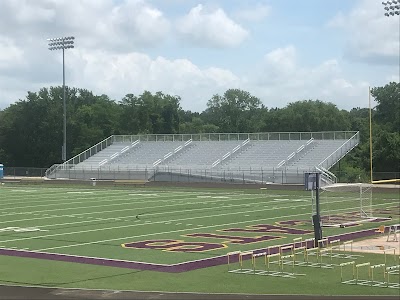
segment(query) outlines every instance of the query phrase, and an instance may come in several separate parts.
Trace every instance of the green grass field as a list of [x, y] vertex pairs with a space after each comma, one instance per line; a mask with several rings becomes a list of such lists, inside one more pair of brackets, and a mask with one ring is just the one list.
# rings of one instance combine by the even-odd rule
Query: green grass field
[[[275, 245], [289, 243], [296, 237], [311, 238], [313, 234], [311, 222], [311, 204], [309, 192], [289, 191], [248, 191], [207, 189], [151, 188], [111, 188], [75, 186], [59, 187], [25, 186], [7, 184], [0, 187], [0, 248], [15, 249], [158, 264], [177, 264], [225, 255], [229, 252], [260, 249]], [[399, 289], [393, 289], [345, 285], [340, 283], [340, 273], [339, 269], [319, 269], [296, 266], [296, 271], [307, 274], [296, 279], [290, 279], [227, 273], [227, 265], [217, 266], [179, 273], [171, 273], [121, 268], [8, 256], [0, 256], [0, 283], [7, 284], [39, 285], [63, 287], [98, 288], [129, 290], [231, 293], [300, 294], [351, 295], [356, 294], [373, 295], [377, 294], [398, 295]], [[347, 228], [324, 228], [323, 235], [327, 236], [364, 229], [375, 228], [382, 224], [399, 224], [399, 194], [395, 193], [374, 194], [373, 208], [393, 210], [393, 220], [379, 223], [369, 223]], [[339, 200], [329, 204], [337, 209], [358, 211], [359, 202]], [[295, 234], [280, 230], [263, 232], [262, 225], [282, 226], [308, 232]], [[359, 262], [382, 263], [382, 254], [366, 254]], [[137, 248], [121, 247], [130, 243]], [[209, 245], [213, 245], [214, 249], [208, 250]], [[288, 224], [288, 220], [297, 222]]]

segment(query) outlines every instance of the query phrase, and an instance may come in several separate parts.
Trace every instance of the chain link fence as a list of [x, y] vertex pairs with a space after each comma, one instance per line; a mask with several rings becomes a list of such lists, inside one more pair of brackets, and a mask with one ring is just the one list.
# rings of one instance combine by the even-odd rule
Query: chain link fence
[[41, 177], [45, 176], [45, 172], [48, 168], [37, 168], [17, 167], [10, 167], [4, 166], [4, 176], [7, 177], [11, 178], [22, 177]]
[[[304, 174], [305, 170], [295, 169], [288, 170], [268, 169], [261, 169], [253, 170], [249, 169], [239, 170], [221, 170], [217, 171], [206, 169], [188, 169], [184, 168], [180, 169], [162, 168], [146, 168], [148, 169], [114, 170], [94, 169], [66, 170], [56, 178], [79, 179], [84, 180], [94, 178], [101, 180], [117, 180], [121, 179], [128, 180], [142, 180], [157, 181], [180, 182], [218, 182], [251, 184], [252, 183], [272, 183], [295, 184], [300, 184], [304, 182]], [[4, 176], [10, 178], [33, 177], [44, 177], [47, 169], [43, 168], [13, 167], [8, 167], [4, 166]], [[341, 171], [335, 173], [339, 182], [348, 183], [369, 182], [369, 175], [366, 173], [361, 174], [349, 173]], [[396, 179], [400, 178], [400, 172], [374, 172], [373, 177], [374, 180], [379, 180]]]

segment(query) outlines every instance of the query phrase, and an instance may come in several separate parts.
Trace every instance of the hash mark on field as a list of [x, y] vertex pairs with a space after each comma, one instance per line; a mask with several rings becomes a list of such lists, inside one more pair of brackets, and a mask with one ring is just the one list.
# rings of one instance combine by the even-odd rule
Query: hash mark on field
[[127, 194], [130, 196], [153, 196], [157, 197], [160, 195], [156, 194]]
[[74, 191], [70, 191], [66, 193], [73, 194], [93, 194], [93, 192], [88, 192]]

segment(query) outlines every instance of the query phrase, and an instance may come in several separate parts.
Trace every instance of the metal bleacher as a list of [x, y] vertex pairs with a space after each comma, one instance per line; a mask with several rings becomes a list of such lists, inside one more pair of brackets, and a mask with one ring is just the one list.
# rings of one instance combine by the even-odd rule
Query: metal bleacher
[[166, 154], [174, 150], [182, 144], [182, 142], [166, 141], [154, 142], [156, 141], [140, 142], [137, 147], [132, 148], [131, 150], [111, 161], [108, 165], [115, 166], [122, 165], [126, 167], [133, 166], [131, 167], [140, 166], [150, 166], [152, 167], [154, 163], [160, 159], [163, 159]]
[[293, 140], [287, 140], [285, 141], [252, 141], [248, 147], [243, 151], [239, 153], [234, 157], [225, 163], [223, 163], [219, 168], [227, 168], [229, 169], [243, 167], [245, 166], [255, 168], [262, 166], [265, 167], [273, 168], [277, 166], [280, 162], [293, 152], [293, 149], [296, 149], [304, 143], [304, 141]]
[[203, 166], [202, 167], [206, 166], [211, 167], [214, 162], [219, 159], [225, 154], [241, 143], [238, 141], [206, 141], [202, 142], [193, 142], [192, 146], [190, 151], [184, 152], [179, 155], [174, 159], [168, 162], [169, 166], [181, 167], [182, 166], [194, 168], [193, 167]]
[[51, 166], [45, 174], [49, 178], [87, 179], [92, 177], [103, 179], [143, 178], [145, 180], [180, 180], [184, 173], [185, 180], [194, 181], [205, 181], [226, 180], [227, 176], [232, 183], [238, 180], [258, 182], [302, 183], [304, 172], [315, 170], [328, 170], [357, 145], [359, 141], [359, 132], [308, 132], [306, 133], [295, 133], [207, 134], [112, 136], [67, 161], [65, 164]]
[[302, 168], [310, 166], [318, 166], [322, 162], [337, 149], [341, 147], [347, 141], [340, 139], [338, 140], [334, 140], [314, 141], [312, 147], [306, 151], [301, 155], [300, 155], [294, 160], [288, 163], [286, 166], [291, 168], [295, 167], [298, 168]]

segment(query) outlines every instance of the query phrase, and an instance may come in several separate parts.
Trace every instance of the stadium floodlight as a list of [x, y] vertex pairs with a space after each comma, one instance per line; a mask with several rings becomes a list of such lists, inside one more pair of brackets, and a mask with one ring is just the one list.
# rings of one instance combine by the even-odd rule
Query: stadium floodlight
[[70, 37], [66, 37], [56, 38], [47, 39], [48, 41], [49, 50], [62, 50], [63, 56], [62, 54], [63, 68], [63, 137], [62, 156], [62, 160], [65, 162], [67, 158], [66, 143], [67, 145], [66, 136], [66, 106], [65, 83], [65, 57], [64, 52], [66, 49], [70, 49], [74, 48], [74, 41], [75, 37], [71, 36]]
[[400, 0], [394, 0], [390, 1], [382, 2], [383, 6], [384, 4], [384, 10], [385, 8], [386, 12], [384, 15], [388, 17], [393, 16], [399, 16], [400, 18]]

